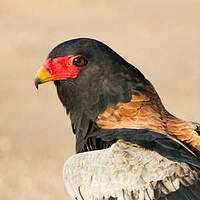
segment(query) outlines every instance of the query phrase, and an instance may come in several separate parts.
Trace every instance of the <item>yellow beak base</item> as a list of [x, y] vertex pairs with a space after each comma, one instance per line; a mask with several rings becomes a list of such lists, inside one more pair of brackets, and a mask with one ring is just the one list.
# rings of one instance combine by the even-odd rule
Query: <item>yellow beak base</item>
[[35, 85], [38, 90], [38, 85], [46, 82], [51, 81], [53, 80], [53, 76], [48, 73], [43, 67], [40, 67], [38, 71], [37, 70], [37, 75], [35, 81]]

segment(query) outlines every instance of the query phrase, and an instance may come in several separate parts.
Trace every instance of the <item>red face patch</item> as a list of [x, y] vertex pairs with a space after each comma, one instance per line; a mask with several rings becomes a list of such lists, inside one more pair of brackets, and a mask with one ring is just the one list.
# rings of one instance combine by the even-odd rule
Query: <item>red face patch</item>
[[[71, 55], [69, 56], [59, 57], [52, 59], [48, 58], [43, 66], [43, 67], [53, 78], [53, 80], [64, 80], [68, 78], [77, 78], [80, 68], [87, 64], [87, 62], [84, 62], [82, 58], [81, 61], [79, 58], [83, 56], [79, 55]], [[78, 61], [80, 62], [77, 62]]]

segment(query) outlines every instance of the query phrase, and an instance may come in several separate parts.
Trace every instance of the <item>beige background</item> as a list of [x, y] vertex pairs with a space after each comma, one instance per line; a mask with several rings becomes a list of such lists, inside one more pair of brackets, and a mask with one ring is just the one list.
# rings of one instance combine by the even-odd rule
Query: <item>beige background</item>
[[169, 0], [165, 1], [155, 0], [100, 0], [62, 0], [58, 1], [48, 0], [35, 0], [31, 1], [23, 0], [0, 0], [0, 7], [0, 140], [0, 200], [37, 200], [69, 199], [63, 185], [62, 176], [62, 168], [66, 159], [74, 153], [74, 141], [69, 122], [65, 115], [65, 111], [58, 100], [55, 88], [52, 83], [42, 85], [38, 92], [34, 86], [34, 79], [37, 68], [44, 62], [47, 55], [54, 46], [63, 41], [78, 37], [88, 37], [95, 38], [104, 42], [110, 46], [130, 62], [136, 65], [155, 86], [168, 110], [179, 117], [196, 121], [200, 120], [200, 111], [199, 107], [200, 93], [200, 0]]

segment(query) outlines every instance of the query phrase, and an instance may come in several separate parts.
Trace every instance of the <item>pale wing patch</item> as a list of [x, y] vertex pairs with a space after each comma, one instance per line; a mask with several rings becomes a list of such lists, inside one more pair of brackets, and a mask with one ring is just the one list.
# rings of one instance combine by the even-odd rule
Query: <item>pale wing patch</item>
[[173, 162], [152, 151], [146, 150], [135, 145], [123, 141], [119, 141], [107, 149], [77, 154], [68, 159], [65, 164], [63, 171], [63, 175], [66, 188], [73, 199], [82, 200], [93, 200], [108, 199], [112, 196], [113, 198], [117, 197], [118, 200], [131, 199], [135, 199], [146, 200], [158, 198], [158, 196], [170, 193], [179, 189], [181, 183], [186, 186], [193, 184], [197, 178], [197, 173], [184, 163]]

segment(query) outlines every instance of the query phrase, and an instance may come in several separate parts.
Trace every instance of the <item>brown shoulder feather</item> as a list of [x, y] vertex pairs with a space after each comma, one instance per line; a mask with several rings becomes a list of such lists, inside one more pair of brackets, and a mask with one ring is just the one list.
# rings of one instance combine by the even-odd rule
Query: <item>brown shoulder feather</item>
[[[130, 102], [124, 103], [119, 102], [115, 108], [108, 107], [103, 113], [99, 115], [96, 122], [98, 126], [104, 129], [130, 128], [137, 129], [141, 129], [148, 128], [153, 131], [167, 135], [172, 139], [179, 141], [187, 148], [188, 145], [191, 149], [195, 151], [196, 154], [199, 154], [200, 150], [200, 138], [199, 134], [195, 130], [196, 126], [190, 122], [185, 121], [174, 116], [167, 111], [163, 105], [158, 95], [153, 87], [148, 86], [146, 89], [146, 93], [144, 94], [138, 91], [134, 91]], [[135, 92], [138, 95], [134, 95]]]

